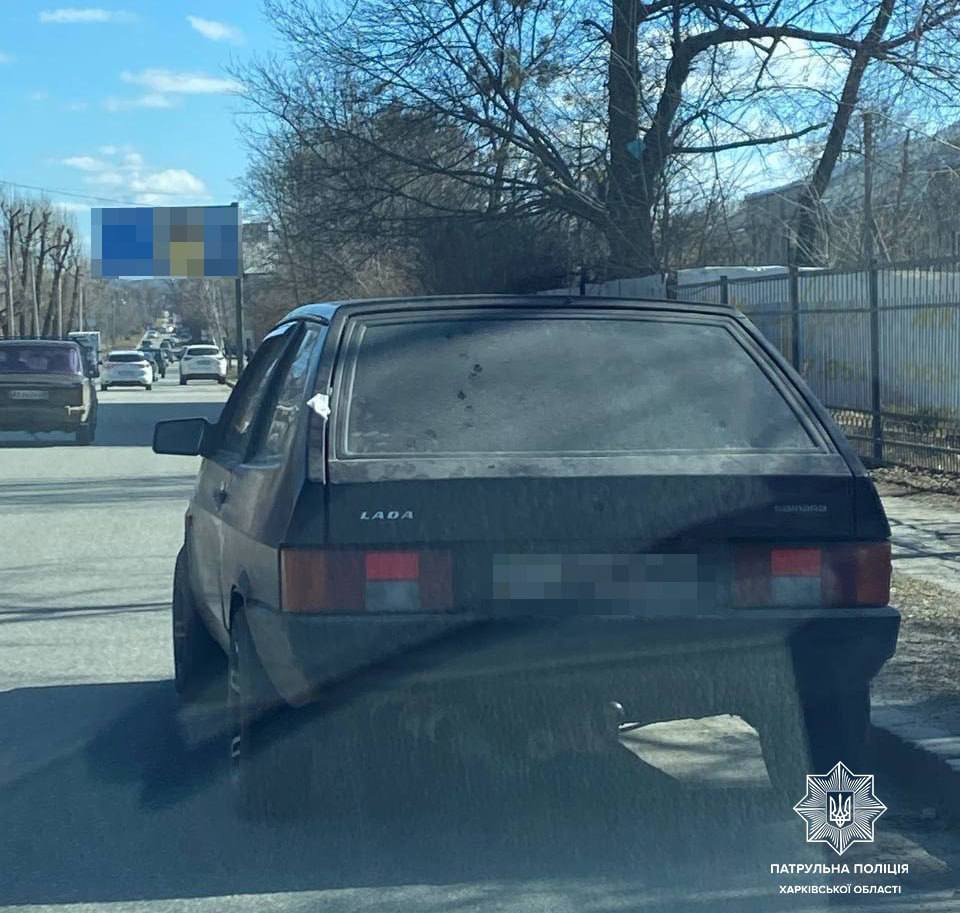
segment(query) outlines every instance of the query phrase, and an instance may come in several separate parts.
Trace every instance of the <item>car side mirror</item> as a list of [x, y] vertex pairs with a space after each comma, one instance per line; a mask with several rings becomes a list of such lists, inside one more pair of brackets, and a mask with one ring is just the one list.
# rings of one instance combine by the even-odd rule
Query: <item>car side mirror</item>
[[153, 441], [153, 449], [155, 453], [177, 455], [204, 455], [213, 437], [214, 426], [202, 418], [183, 419], [162, 421], [155, 425]]
[[91, 365], [86, 372], [86, 377], [93, 379], [99, 377], [100, 372], [98, 366]]

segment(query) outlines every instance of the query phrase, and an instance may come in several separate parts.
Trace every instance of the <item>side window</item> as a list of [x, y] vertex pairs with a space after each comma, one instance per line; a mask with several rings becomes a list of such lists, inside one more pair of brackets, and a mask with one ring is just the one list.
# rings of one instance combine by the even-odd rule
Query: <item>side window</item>
[[278, 378], [271, 395], [264, 403], [264, 419], [261, 424], [252, 460], [268, 460], [283, 455], [288, 447], [299, 416], [307, 398], [307, 383], [311, 366], [326, 334], [326, 327], [308, 327], [287, 357], [281, 369], [283, 375]]
[[242, 459], [246, 454], [254, 421], [275, 370], [282, 357], [290, 336], [288, 324], [264, 340], [253, 359], [244, 371], [241, 378], [226, 405], [221, 423], [221, 434], [218, 449], [218, 453]]

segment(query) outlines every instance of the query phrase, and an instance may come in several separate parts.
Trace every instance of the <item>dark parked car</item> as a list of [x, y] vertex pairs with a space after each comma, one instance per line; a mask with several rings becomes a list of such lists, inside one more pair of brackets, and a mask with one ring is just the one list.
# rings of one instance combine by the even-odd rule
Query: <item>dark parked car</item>
[[264, 338], [214, 427], [200, 418], [159, 423], [154, 451], [204, 455], [175, 572], [173, 604], [176, 685], [186, 699], [195, 697], [217, 651], [228, 652], [234, 781], [242, 810], [255, 815], [301, 807], [316, 778], [304, 740], [274, 737], [276, 721], [332, 705], [356, 690], [380, 694], [398, 715], [441, 712], [515, 752], [529, 743], [531, 721], [505, 708], [535, 707], [538, 724], [576, 739], [610, 726], [611, 711], [637, 723], [736, 713], [757, 729], [771, 781], [795, 802], [808, 771], [860, 761], [868, 728], [870, 681], [895, 649], [900, 615], [889, 605], [890, 530], [873, 484], [842, 433], [796, 373], [745, 317], [727, 307], [671, 302], [553, 297], [486, 297], [355, 302], [300, 307]]
[[97, 399], [95, 385], [96, 367], [85, 359], [85, 351], [78, 342], [37, 339], [33, 340], [0, 340], [0, 430], [35, 432], [61, 431], [75, 434], [78, 443], [89, 444], [94, 441], [97, 416]]

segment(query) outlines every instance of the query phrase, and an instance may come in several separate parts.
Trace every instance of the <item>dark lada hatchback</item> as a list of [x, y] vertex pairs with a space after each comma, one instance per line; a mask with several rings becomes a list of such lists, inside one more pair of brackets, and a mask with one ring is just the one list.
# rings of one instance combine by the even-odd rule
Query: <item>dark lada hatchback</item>
[[96, 368], [85, 363], [84, 351], [78, 343], [70, 341], [35, 339], [31, 340], [0, 340], [0, 431], [48, 432], [59, 431], [75, 434], [78, 443], [89, 444], [95, 439], [97, 401], [94, 379]]
[[[173, 618], [176, 684], [185, 699], [195, 698], [216, 652], [228, 653], [232, 775], [242, 811], [256, 816], [300, 808], [318, 780], [314, 738], [288, 738], [276, 720], [309, 717], [328, 727], [326, 754], [348, 738], [333, 722], [357, 695], [464, 751], [481, 744], [521, 758], [547, 732], [554, 747], [614, 743], [618, 720], [649, 722], [736, 713], [757, 730], [771, 782], [796, 798], [805, 773], [843, 760], [856, 769], [869, 731], [870, 682], [895, 647], [900, 615], [889, 605], [890, 531], [874, 486], [844, 437], [801, 379], [745, 318], [727, 308], [670, 302], [550, 297], [484, 297], [353, 302], [299, 307], [265, 338], [214, 427], [199, 419], [160, 423], [153, 439], [157, 453], [201, 453], [203, 461], [175, 571]], [[520, 704], [536, 708], [534, 721], [512, 712]]]

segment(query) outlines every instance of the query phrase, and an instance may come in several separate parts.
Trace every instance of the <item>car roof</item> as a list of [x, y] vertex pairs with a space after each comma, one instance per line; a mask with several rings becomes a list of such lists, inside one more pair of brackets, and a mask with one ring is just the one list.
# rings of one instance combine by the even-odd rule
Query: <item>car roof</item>
[[215, 343], [192, 343], [186, 347], [189, 349], [192, 348], [213, 348], [218, 350], [221, 348]]
[[119, 350], [110, 350], [108, 356], [118, 354], [142, 354], [142, 351], [138, 349], [121, 349]]
[[75, 340], [55, 340], [39, 338], [35, 339], [26, 339], [0, 339], [0, 345], [6, 346], [27, 345], [34, 346], [38, 345], [64, 347], [79, 348], [82, 344]]
[[402, 297], [346, 300], [308, 304], [296, 308], [279, 321], [277, 325], [296, 320], [318, 320], [328, 324], [339, 311], [416, 309], [431, 308], [528, 306], [573, 307], [628, 307], [637, 309], [664, 310], [691, 314], [736, 315], [737, 311], [731, 305], [709, 304], [669, 299], [633, 298], [622, 296], [589, 296], [546, 294], [528, 295], [465, 295]]

